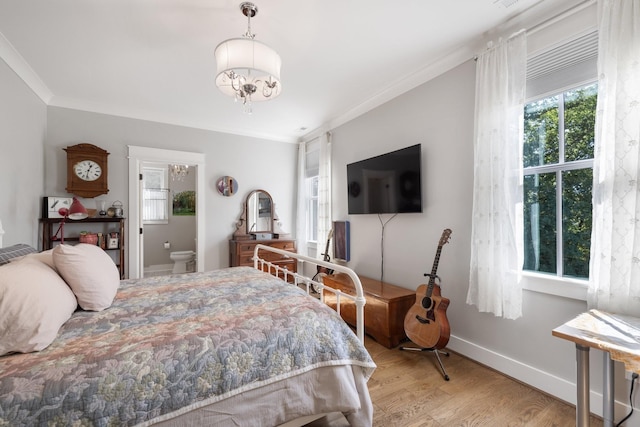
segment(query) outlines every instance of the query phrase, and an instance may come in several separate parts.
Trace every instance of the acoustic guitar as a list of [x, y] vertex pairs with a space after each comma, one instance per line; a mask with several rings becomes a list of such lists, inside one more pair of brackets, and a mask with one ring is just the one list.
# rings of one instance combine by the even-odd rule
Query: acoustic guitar
[[437, 275], [436, 275], [442, 248], [449, 240], [452, 233], [450, 229], [445, 229], [442, 234], [438, 246], [428, 284], [421, 284], [416, 291], [416, 303], [408, 310], [404, 323], [405, 333], [412, 342], [425, 348], [434, 349], [440, 349], [446, 346], [450, 337], [450, 326], [446, 314], [446, 310], [450, 302], [447, 298], [442, 297], [440, 287], [436, 282]]
[[[329, 247], [330, 241], [332, 237], [333, 233], [333, 229], [330, 229], [328, 235], [325, 250], [323, 254], [323, 260], [330, 263]], [[312, 280], [316, 280], [319, 274], [324, 274], [329, 275], [333, 274], [334, 270], [323, 266], [317, 265], [317, 273], [313, 276]], [[318, 289], [311, 283], [311, 288], [314, 292], [319, 293]]]
[[[333, 229], [330, 229], [327, 237], [326, 246], [323, 254], [323, 260], [327, 262], [330, 262], [329, 248], [331, 237], [332, 239], [333, 233]], [[329, 275], [333, 274], [333, 270], [323, 266], [318, 265], [317, 267], [317, 271], [316, 275], [322, 273]]]

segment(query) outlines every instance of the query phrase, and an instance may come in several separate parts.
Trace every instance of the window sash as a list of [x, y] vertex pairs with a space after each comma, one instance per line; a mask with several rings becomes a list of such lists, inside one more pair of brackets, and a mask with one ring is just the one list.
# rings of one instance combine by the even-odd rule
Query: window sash
[[[593, 158], [593, 153], [588, 151], [580, 156], [590, 155], [591, 158], [567, 161], [566, 156], [565, 108], [566, 94], [594, 84], [590, 83], [581, 87], [569, 89], [558, 94], [552, 94], [546, 98], [557, 98], [557, 141], [543, 141], [545, 146], [535, 147], [541, 154], [539, 165], [524, 167], [524, 203], [525, 227], [524, 234], [525, 258], [524, 271], [554, 274], [559, 277], [576, 277], [584, 280], [588, 279], [588, 259], [589, 245], [578, 244], [570, 249], [582, 254], [587, 253], [586, 272], [584, 259], [565, 259], [566, 247], [568, 240], [576, 244], [576, 236], [584, 240], [590, 240], [591, 219], [591, 205], [589, 204], [589, 217], [575, 218], [576, 212], [567, 212], [580, 202], [578, 197], [570, 198], [570, 196], [587, 190], [591, 201]], [[577, 182], [572, 180], [574, 187], [579, 183], [580, 190], [571, 191], [571, 187], [565, 187], [565, 178], [579, 175], [571, 172], [590, 169], [588, 182]], [[548, 254], [549, 246], [543, 248], [539, 238], [542, 233], [541, 228], [547, 228], [546, 233], [554, 238], [553, 246], [554, 254]], [[548, 229], [550, 225], [548, 220], [542, 224], [543, 216], [550, 215], [549, 210], [553, 210], [552, 229]], [[529, 155], [534, 156], [539, 154], [527, 146]], [[554, 260], [555, 266], [540, 262], [546, 260]], [[554, 163], [545, 164], [548, 156]], [[558, 153], [547, 152], [550, 147]], [[543, 185], [548, 185], [546, 192]], [[531, 104], [536, 100], [526, 105], [525, 109]], [[550, 190], [554, 190], [552, 196]], [[586, 225], [589, 229], [587, 234]]]
[[167, 188], [168, 176], [168, 168], [143, 167], [143, 205], [142, 210], [143, 220], [143, 224], [167, 224], [169, 217], [169, 189]]

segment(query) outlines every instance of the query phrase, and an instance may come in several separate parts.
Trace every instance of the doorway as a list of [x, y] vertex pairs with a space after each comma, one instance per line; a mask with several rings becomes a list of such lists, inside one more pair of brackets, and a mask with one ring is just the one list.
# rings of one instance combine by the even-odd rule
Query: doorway
[[204, 154], [200, 153], [189, 152], [133, 146], [128, 146], [129, 170], [129, 204], [130, 208], [129, 229], [129, 278], [140, 278], [144, 276], [144, 241], [143, 206], [142, 171], [146, 164], [178, 164], [193, 167], [195, 179], [196, 204], [195, 208], [196, 228], [196, 265], [197, 271], [204, 271], [204, 244], [205, 240], [204, 209], [205, 181], [204, 164]]

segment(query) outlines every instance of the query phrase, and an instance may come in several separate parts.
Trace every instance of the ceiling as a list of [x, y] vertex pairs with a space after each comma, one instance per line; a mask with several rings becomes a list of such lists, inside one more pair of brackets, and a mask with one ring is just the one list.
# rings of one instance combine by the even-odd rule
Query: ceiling
[[492, 29], [516, 24], [526, 16], [544, 17], [567, 9], [567, 0], [342, 0], [304, 0], [254, 1], [260, 11], [250, 24], [257, 40], [267, 44], [279, 53], [282, 59], [282, 94], [274, 100], [253, 104], [253, 115], [243, 114], [241, 106], [215, 88], [215, 46], [226, 39], [240, 36], [247, 30], [247, 20], [240, 11], [238, 0], [0, 0], [0, 55], [32, 88], [46, 104], [224, 132], [292, 142], [319, 128], [337, 126], [469, 59], [484, 45], [483, 34]]

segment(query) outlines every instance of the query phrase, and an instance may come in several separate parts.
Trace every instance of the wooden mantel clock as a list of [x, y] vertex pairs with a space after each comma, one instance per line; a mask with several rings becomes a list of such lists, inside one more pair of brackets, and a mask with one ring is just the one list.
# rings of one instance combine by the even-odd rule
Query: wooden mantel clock
[[94, 145], [85, 143], [75, 145], [64, 148], [67, 154], [67, 184], [66, 191], [72, 194], [82, 197], [91, 198], [108, 193], [108, 164], [107, 160], [108, 152]]

